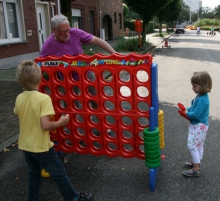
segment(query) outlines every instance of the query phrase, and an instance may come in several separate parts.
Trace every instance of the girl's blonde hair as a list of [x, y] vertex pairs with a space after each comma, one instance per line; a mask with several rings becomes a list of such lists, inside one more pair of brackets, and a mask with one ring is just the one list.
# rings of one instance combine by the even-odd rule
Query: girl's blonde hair
[[195, 72], [191, 79], [191, 83], [194, 84], [198, 85], [202, 88], [201, 89], [200, 93], [202, 94], [206, 93], [211, 92], [212, 84], [212, 79], [209, 74], [209, 73], [205, 71], [200, 71], [202, 72]]
[[39, 66], [34, 62], [31, 60], [26, 60], [22, 62], [21, 63], [18, 67], [16, 73], [16, 75], [19, 81], [23, 87], [27, 90], [32, 90], [40, 83], [41, 79], [41, 70]]

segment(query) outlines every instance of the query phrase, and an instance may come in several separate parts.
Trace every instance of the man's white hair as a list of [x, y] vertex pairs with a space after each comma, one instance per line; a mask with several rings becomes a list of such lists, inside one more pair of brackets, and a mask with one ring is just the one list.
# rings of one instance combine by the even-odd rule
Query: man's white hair
[[68, 18], [65, 16], [61, 14], [57, 15], [56, 15], [52, 18], [51, 19], [51, 27], [53, 28], [57, 28], [59, 24], [62, 24], [68, 22], [69, 24]]

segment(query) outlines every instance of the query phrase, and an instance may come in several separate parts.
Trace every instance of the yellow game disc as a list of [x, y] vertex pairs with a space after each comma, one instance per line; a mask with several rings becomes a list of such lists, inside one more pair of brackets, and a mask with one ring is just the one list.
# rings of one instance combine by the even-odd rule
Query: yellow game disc
[[50, 175], [46, 170], [42, 169], [41, 172], [41, 176], [44, 177], [50, 177]]
[[159, 110], [158, 114], [158, 118], [163, 117], [164, 114], [162, 110]]

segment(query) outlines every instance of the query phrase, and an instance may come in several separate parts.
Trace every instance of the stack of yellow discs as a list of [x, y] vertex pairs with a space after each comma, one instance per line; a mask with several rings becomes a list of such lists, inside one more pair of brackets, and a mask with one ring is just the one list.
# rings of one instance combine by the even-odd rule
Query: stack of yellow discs
[[162, 110], [159, 110], [158, 117], [158, 122], [159, 134], [160, 148], [161, 149], [163, 149], [165, 147], [164, 134], [164, 114]]

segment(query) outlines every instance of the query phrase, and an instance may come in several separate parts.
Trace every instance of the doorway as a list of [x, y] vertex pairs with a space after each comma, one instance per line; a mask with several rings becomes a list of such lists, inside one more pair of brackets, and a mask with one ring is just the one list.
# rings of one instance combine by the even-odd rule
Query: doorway
[[37, 4], [37, 24], [38, 30], [39, 46], [40, 51], [42, 47], [42, 46], [45, 41], [47, 37], [47, 32], [45, 16], [45, 6], [47, 5], [41, 4]]
[[105, 31], [105, 39], [106, 41], [111, 40], [113, 40], [112, 24], [112, 20], [110, 16], [108, 15], [106, 15], [104, 16], [102, 22], [103, 20], [103, 27]]

